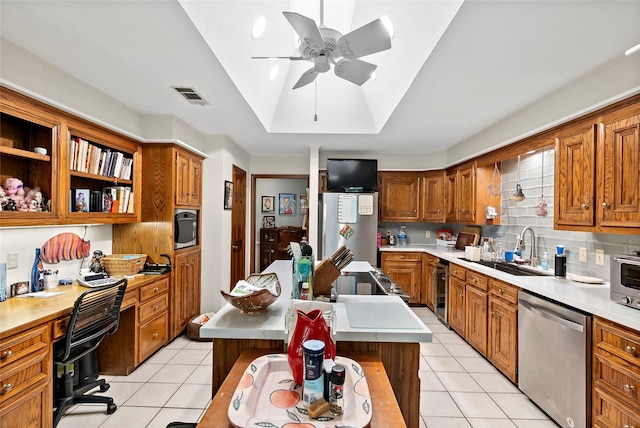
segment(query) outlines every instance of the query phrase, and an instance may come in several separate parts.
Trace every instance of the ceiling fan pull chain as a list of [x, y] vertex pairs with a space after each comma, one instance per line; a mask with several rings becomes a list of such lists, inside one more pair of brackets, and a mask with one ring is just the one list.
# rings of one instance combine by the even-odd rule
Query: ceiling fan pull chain
[[314, 121], [317, 122], [317, 81], [318, 83], [317, 78], [314, 82], [315, 86], [314, 106]]

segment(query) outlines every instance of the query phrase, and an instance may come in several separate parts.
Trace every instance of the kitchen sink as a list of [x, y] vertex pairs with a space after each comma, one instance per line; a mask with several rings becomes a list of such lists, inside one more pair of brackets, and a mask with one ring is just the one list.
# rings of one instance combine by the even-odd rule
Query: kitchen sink
[[514, 263], [494, 261], [473, 261], [473, 262], [504, 272], [517, 276], [551, 276], [554, 274], [551, 272], [546, 272], [527, 266], [518, 265]]

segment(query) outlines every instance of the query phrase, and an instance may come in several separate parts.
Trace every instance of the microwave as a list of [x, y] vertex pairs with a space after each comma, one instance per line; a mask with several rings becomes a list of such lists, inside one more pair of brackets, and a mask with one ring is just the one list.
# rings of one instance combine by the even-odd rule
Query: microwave
[[610, 291], [610, 296], [612, 300], [622, 304], [636, 309], [640, 309], [640, 250], [634, 254], [614, 256], [611, 264]]
[[174, 219], [174, 249], [179, 249], [193, 246], [198, 244], [198, 210], [180, 209], [176, 209]]

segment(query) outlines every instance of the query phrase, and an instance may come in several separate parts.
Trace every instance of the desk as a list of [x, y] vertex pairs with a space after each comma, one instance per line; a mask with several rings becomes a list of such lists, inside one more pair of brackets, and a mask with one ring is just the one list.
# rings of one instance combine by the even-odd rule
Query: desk
[[[77, 297], [88, 288], [74, 284], [53, 289], [64, 293], [46, 299], [13, 297], [0, 304], [0, 414], [0, 426], [13, 426], [12, 421], [21, 421], [20, 427], [50, 427], [52, 423], [53, 395], [52, 375], [53, 365], [53, 343], [65, 335], [68, 319]], [[101, 373], [127, 375], [168, 340], [168, 300], [169, 274], [139, 277], [129, 281], [121, 309], [120, 324], [117, 332], [107, 337], [99, 348], [98, 355]]]
[[[406, 427], [401, 411], [394, 397], [394, 393], [383, 365], [375, 353], [361, 353], [355, 352], [344, 355], [358, 362], [365, 372], [371, 398], [373, 412], [370, 427], [374, 428], [379, 427]], [[252, 349], [243, 352], [234, 365], [207, 409], [198, 426], [203, 428], [212, 427], [233, 427], [227, 417], [227, 411], [234, 392], [242, 375], [250, 363], [257, 357], [270, 353], [268, 350]]]

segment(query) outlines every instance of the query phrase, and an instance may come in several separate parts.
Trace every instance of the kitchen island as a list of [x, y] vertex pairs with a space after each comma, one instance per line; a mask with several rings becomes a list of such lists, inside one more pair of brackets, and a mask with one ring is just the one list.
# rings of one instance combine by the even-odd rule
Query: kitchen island
[[[334, 304], [336, 313], [335, 336], [338, 355], [348, 356], [357, 352], [372, 352], [378, 355], [385, 368], [407, 426], [419, 427], [419, 411], [420, 381], [418, 375], [420, 360], [419, 342], [430, 342], [432, 338], [431, 331], [398, 296], [380, 296], [344, 295]], [[291, 261], [279, 260], [269, 266], [263, 273], [276, 273], [281, 283], [282, 293], [278, 300], [268, 308], [266, 313], [258, 315], [245, 315], [228, 303], [200, 329], [200, 337], [213, 339], [213, 367], [212, 396], [214, 396], [244, 349], [268, 349], [281, 354], [284, 350], [285, 316], [291, 304]], [[344, 271], [365, 271], [374, 269], [367, 263], [353, 262]]]

